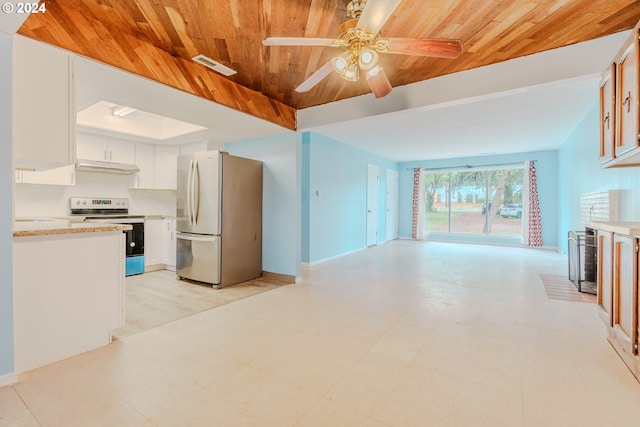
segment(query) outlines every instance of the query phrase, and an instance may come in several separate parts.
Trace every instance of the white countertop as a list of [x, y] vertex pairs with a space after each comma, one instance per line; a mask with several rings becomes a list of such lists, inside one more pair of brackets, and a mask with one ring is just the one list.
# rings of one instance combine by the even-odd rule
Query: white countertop
[[626, 235], [634, 237], [640, 237], [640, 222], [636, 221], [611, 221], [607, 222], [593, 222], [589, 225], [593, 228], [602, 230]]
[[32, 218], [26, 219], [16, 219], [14, 226], [13, 237], [40, 236], [63, 234], [86, 233], [93, 232], [106, 232], [131, 230], [133, 226], [126, 224], [87, 223], [83, 222], [55, 219], [40, 218], [36, 219]]

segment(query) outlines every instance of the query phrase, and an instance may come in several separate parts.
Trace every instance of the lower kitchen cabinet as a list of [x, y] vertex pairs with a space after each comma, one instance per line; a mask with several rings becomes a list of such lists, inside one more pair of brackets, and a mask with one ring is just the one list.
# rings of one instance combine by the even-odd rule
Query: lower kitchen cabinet
[[144, 254], [145, 258], [145, 271], [150, 271], [164, 269], [163, 259], [164, 233], [164, 219], [145, 219], [144, 238], [144, 246], [145, 250]]
[[163, 262], [166, 268], [171, 271], [175, 271], [176, 265], [176, 222], [175, 218], [168, 218], [164, 220], [164, 243]]
[[612, 223], [598, 228], [598, 264], [599, 268], [598, 279], [598, 304], [600, 308], [601, 316], [607, 325], [608, 339], [611, 344], [637, 379], [640, 380], [640, 356], [638, 352], [638, 334], [640, 326], [639, 317], [639, 268], [640, 224], [632, 223]]
[[151, 271], [165, 269], [175, 271], [176, 261], [176, 225], [175, 218], [167, 218], [157, 219], [145, 219], [145, 271]]
[[598, 242], [598, 259], [597, 263], [598, 267], [597, 287], [597, 303], [600, 309], [600, 316], [607, 326], [613, 326], [613, 316], [612, 312], [613, 298], [613, 254], [612, 250], [613, 240], [613, 233], [602, 230], [598, 230], [597, 240]]

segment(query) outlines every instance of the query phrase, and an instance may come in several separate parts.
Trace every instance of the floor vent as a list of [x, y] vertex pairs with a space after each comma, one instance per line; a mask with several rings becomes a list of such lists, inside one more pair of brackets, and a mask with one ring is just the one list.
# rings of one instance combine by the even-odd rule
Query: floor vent
[[238, 72], [218, 62], [204, 55], [200, 54], [192, 58], [194, 61], [199, 63], [213, 70], [226, 76], [230, 76]]

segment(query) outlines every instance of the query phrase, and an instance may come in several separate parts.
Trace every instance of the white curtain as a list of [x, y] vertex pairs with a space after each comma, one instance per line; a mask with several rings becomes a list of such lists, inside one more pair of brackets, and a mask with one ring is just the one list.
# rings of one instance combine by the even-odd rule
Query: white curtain
[[425, 180], [425, 172], [419, 168], [414, 168], [414, 175], [413, 205], [412, 224], [412, 238], [418, 240], [424, 240], [426, 237], [426, 208], [427, 202]]

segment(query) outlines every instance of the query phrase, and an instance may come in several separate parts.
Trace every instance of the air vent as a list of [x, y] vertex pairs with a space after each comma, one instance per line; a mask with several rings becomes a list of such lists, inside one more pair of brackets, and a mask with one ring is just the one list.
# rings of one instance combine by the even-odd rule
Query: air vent
[[204, 55], [200, 54], [192, 58], [194, 61], [199, 63], [213, 70], [226, 76], [229, 76], [237, 73], [238, 72], [218, 62]]

